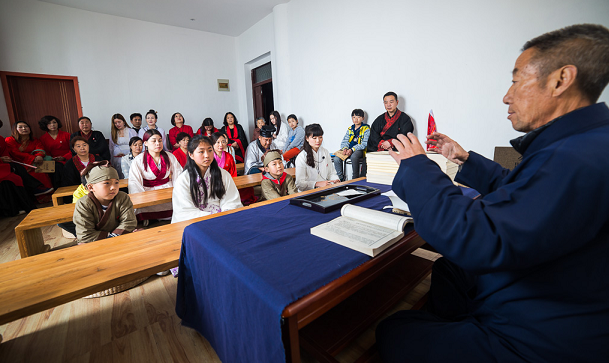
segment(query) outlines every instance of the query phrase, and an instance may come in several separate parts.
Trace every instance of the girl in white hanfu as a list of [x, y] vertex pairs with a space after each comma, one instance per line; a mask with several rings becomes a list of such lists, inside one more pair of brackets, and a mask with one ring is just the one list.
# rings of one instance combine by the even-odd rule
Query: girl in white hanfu
[[[143, 137], [144, 145], [146, 149], [143, 153], [134, 158], [130, 168], [128, 186], [130, 194], [153, 190], [174, 187], [174, 181], [182, 171], [182, 167], [173, 154], [163, 151], [163, 141], [161, 133], [155, 129], [150, 129], [144, 133]], [[172, 217], [172, 207], [171, 202], [159, 205], [136, 209], [136, 214], [138, 221], [143, 221], [144, 226], [148, 226], [148, 221], [152, 219], [158, 219], [167, 220]]]
[[214, 155], [213, 144], [212, 140], [206, 136], [196, 135], [188, 142], [188, 155], [184, 171], [175, 182], [172, 199], [174, 213], [172, 219], [172, 223], [179, 222], [211, 214], [242, 207], [238, 190], [229, 172], [219, 167]]

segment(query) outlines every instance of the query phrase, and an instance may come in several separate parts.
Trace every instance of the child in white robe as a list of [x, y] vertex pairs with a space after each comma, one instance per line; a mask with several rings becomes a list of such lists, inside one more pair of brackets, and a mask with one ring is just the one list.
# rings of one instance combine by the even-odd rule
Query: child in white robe
[[296, 174], [296, 185], [300, 191], [303, 191], [326, 186], [340, 182], [330, 155], [327, 149], [323, 148], [321, 145], [323, 141], [323, 130], [319, 124], [310, 124], [305, 129], [305, 140], [303, 145], [303, 149], [298, 155], [295, 162]]
[[183, 171], [175, 182], [172, 199], [174, 213], [172, 217], [172, 223], [179, 222], [211, 214], [242, 207], [238, 190], [229, 172], [219, 167], [214, 157], [213, 143], [211, 139], [205, 136], [196, 135], [188, 142], [188, 155], [186, 164]]

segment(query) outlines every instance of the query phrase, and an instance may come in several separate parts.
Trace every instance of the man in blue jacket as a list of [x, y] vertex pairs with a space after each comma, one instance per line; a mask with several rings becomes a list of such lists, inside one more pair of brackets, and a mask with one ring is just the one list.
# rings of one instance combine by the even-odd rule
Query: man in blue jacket
[[513, 71], [513, 82], [503, 100], [508, 106], [508, 117], [515, 130], [527, 133], [511, 142], [524, 159], [512, 172], [473, 152], [468, 152], [446, 135], [435, 133], [426, 142], [437, 146], [444, 156], [460, 165], [456, 180], [479, 191], [483, 197], [473, 200], [466, 198], [425, 154], [424, 149], [414, 135], [400, 136], [393, 142], [400, 154], [390, 152], [401, 166], [393, 182], [393, 191], [409, 204], [419, 234], [443, 256], [434, 265], [430, 293], [426, 311], [400, 311], [382, 322], [377, 329], [377, 343], [384, 362], [601, 362], [609, 358], [609, 154], [605, 151], [609, 140], [609, 110], [605, 103], [596, 103], [609, 80], [609, 29], [596, 25], [575, 25], [542, 35], [526, 43]]

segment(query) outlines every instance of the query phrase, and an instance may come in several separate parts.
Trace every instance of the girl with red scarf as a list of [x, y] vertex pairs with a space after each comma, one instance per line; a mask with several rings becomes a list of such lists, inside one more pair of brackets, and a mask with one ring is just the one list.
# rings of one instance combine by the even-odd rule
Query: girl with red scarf
[[[174, 155], [163, 150], [163, 143], [162, 134], [155, 129], [149, 129], [143, 135], [143, 139], [146, 150], [141, 154], [134, 158], [130, 167], [128, 186], [130, 194], [153, 190], [173, 187], [173, 182], [182, 171], [182, 167]], [[148, 221], [152, 219], [170, 219], [173, 212], [171, 202], [160, 205], [136, 209], [136, 215], [139, 221], [144, 221], [144, 226], [148, 226]]]

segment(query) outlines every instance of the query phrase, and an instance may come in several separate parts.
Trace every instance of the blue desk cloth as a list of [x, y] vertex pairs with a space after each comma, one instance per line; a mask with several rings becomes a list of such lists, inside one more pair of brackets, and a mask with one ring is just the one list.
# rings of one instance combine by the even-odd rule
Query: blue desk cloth
[[[176, 309], [177, 314], [185, 325], [195, 329], [207, 339], [223, 362], [285, 362], [281, 326], [281, 314], [287, 305], [342, 276], [371, 258], [366, 255], [310, 234], [310, 228], [338, 217], [341, 210], [323, 214], [292, 205], [287, 200], [192, 224], [185, 229], [180, 257]], [[387, 197], [377, 196], [363, 201], [356, 205], [378, 210], [391, 203]], [[392, 186], [358, 182], [357, 184], [372, 186], [384, 192], [390, 190]]]

